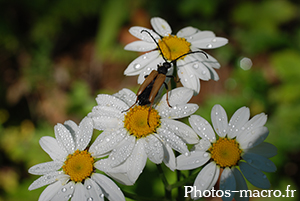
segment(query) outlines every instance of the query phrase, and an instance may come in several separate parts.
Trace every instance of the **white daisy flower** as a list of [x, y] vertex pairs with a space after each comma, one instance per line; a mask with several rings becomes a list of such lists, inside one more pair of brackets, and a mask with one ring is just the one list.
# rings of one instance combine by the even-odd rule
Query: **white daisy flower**
[[186, 143], [195, 144], [199, 141], [197, 134], [189, 126], [173, 119], [186, 117], [195, 112], [199, 107], [195, 104], [189, 104], [187, 103], [193, 95], [193, 91], [191, 89], [180, 87], [169, 92], [169, 102], [172, 108], [169, 107], [166, 100], [166, 93], [159, 102], [150, 109], [149, 106], [143, 106], [137, 105], [128, 110], [136, 101], [136, 94], [128, 89], [124, 89], [113, 95], [100, 94], [96, 99], [98, 106], [95, 106], [92, 111], [88, 116], [94, 120], [95, 129], [103, 130], [90, 148], [90, 152], [97, 156], [109, 155], [109, 157], [96, 162], [95, 166], [123, 184], [130, 185], [134, 184], [143, 169], [148, 158], [154, 163], [159, 164], [163, 162], [171, 169], [175, 170], [175, 157], [172, 149], [184, 154], [189, 153]]
[[[232, 191], [248, 190], [247, 184], [243, 176], [252, 184], [260, 188], [270, 188], [270, 183], [266, 176], [262, 171], [267, 172], [272, 172], [276, 171], [276, 167], [273, 162], [269, 159], [277, 154], [277, 150], [274, 145], [264, 142], [269, 133], [268, 129], [264, 125], [267, 120], [267, 116], [263, 113], [257, 115], [249, 120], [250, 112], [247, 107], [243, 107], [237, 110], [228, 122], [225, 110], [219, 105], [215, 105], [212, 110], [211, 115], [212, 124], [217, 135], [216, 136], [211, 125], [203, 118], [197, 115], [192, 115], [189, 119], [190, 124], [200, 137], [202, 138], [199, 143], [195, 145], [194, 149], [189, 156], [181, 155], [177, 157], [177, 169], [182, 170], [187, 170], [196, 168], [206, 164], [200, 172], [195, 180], [194, 185], [198, 191], [210, 190], [216, 183], [219, 177], [221, 168], [223, 171], [220, 178], [220, 191], [230, 190], [232, 196], [221, 198], [225, 201], [230, 201], [234, 198], [237, 200], [248, 200], [248, 197], [240, 197], [239, 193], [235, 193]], [[200, 198], [192, 193], [191, 196], [195, 199]]]
[[33, 190], [46, 185], [49, 185], [42, 193], [39, 198], [39, 201], [80, 201], [84, 200], [89, 201], [104, 201], [104, 196], [113, 201], [126, 200], [123, 194], [116, 184], [109, 178], [101, 174], [95, 173], [95, 155], [91, 153], [86, 149], [91, 139], [93, 132], [93, 123], [90, 118], [86, 117], [81, 122], [78, 127], [73, 121], [67, 121], [63, 124], [58, 124], [54, 127], [56, 139], [49, 136], [42, 137], [40, 140], [40, 144], [43, 149], [53, 160], [53, 161], [42, 163], [34, 166], [29, 169], [29, 173], [42, 176], [36, 180], [29, 186], [29, 190]]
[[[138, 82], [140, 85], [144, 80], [144, 76], [149, 75], [151, 71], [157, 69], [157, 65], [162, 63], [166, 60], [170, 62], [177, 60], [177, 73], [183, 86], [192, 89], [198, 94], [200, 90], [200, 83], [199, 79], [204, 80], [208, 80], [210, 79], [217, 80], [220, 78], [214, 69], [221, 68], [217, 60], [208, 54], [195, 53], [182, 56], [190, 52], [198, 51], [202, 49], [213, 49], [227, 44], [228, 40], [221, 37], [216, 37], [214, 33], [210, 31], [201, 31], [193, 27], [186, 27], [178, 31], [176, 35], [171, 35], [172, 31], [170, 25], [165, 20], [158, 17], [151, 18], [151, 24], [154, 30], [154, 31], [143, 27], [135, 26], [130, 28], [129, 31], [132, 35], [140, 39], [139, 41], [135, 41], [125, 46], [126, 50], [143, 52], [148, 51], [152, 51], [140, 56], [130, 63], [124, 73], [125, 75], [130, 76], [139, 75]], [[149, 32], [153, 37], [153, 38], [148, 34]], [[140, 32], [145, 29], [147, 31]]]

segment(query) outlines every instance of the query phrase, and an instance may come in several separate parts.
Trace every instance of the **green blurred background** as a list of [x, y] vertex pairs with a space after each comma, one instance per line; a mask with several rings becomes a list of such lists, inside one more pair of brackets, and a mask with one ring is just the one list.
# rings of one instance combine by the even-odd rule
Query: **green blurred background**
[[[47, 135], [54, 136], [53, 125], [70, 119], [78, 123], [96, 105], [95, 98], [98, 93], [115, 93], [125, 87], [136, 91], [138, 87], [136, 81], [138, 77], [125, 77], [123, 73], [128, 64], [137, 57], [139, 53], [122, 50], [124, 46], [136, 39], [127, 32], [131, 26], [137, 25], [150, 28], [150, 18], [156, 16], [166, 19], [172, 27], [174, 34], [180, 29], [186, 26], [193, 26], [203, 30], [212, 30], [218, 36], [229, 38], [229, 43], [221, 48], [207, 51], [219, 61], [222, 67], [217, 71], [220, 77], [220, 81], [202, 81], [200, 94], [191, 100], [201, 107], [197, 113], [210, 121], [210, 111], [213, 105], [217, 103], [222, 105], [230, 116], [240, 107], [245, 105], [250, 108], [252, 116], [262, 112], [268, 114], [267, 128], [271, 131], [266, 141], [276, 145], [279, 154], [272, 158], [278, 169], [276, 173], [267, 174], [273, 189], [285, 190], [289, 183], [291, 190], [298, 190], [300, 185], [300, 31], [300, 1], [268, 0], [264, 1], [238, 0], [227, 1], [221, 0], [150, 0], [90, 0], [86, 1], [78, 0], [0, 0], [0, 166], [0, 201], [20, 201], [37, 200], [44, 187], [30, 192], [26, 189], [37, 177], [27, 173], [28, 168], [38, 163], [49, 161], [49, 156], [43, 152], [38, 143], [40, 137]], [[126, 188], [130, 191], [147, 196], [160, 196], [163, 192], [163, 187], [159, 177], [152, 176], [158, 174], [155, 166], [149, 163], [135, 186]], [[252, 200], [299, 200], [299, 190], [294, 198], [258, 198]], [[174, 179], [174, 173], [166, 170], [170, 184]], [[250, 185], [250, 189], [256, 189]]]

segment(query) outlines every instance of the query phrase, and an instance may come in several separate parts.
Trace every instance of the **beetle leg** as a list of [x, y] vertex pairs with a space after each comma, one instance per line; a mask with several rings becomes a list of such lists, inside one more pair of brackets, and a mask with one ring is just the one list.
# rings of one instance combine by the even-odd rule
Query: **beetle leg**
[[151, 109], [152, 109], [153, 102], [151, 102], [148, 113], [147, 123], [150, 128], [150, 126], [149, 121]]
[[180, 82], [180, 78], [176, 79], [176, 77], [172, 75], [168, 75], [165, 77], [172, 78], [173, 78], [176, 83], [179, 83]]
[[165, 82], [163, 83], [167, 91], [166, 96], [166, 100], [169, 107], [172, 108], [172, 107], [169, 103], [169, 102], [168, 98], [169, 100], [168, 95], [168, 86]]
[[132, 106], [127, 109], [122, 111], [121, 113], [126, 112], [131, 109], [134, 105], [136, 105], [138, 101], [138, 96], [136, 100], [136, 101]]

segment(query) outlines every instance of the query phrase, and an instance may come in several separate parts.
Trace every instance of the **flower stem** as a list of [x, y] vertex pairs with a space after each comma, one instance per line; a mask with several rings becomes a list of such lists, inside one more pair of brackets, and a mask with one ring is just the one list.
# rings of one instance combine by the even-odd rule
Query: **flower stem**
[[140, 196], [126, 191], [122, 190], [125, 196], [126, 197], [134, 200], [143, 201], [165, 201], [165, 199], [163, 198], [152, 198]]
[[159, 173], [159, 175], [164, 185], [165, 193], [165, 198], [168, 200], [172, 200], [172, 192], [171, 194], [172, 189], [171, 185], [168, 182], [164, 174], [163, 170], [161, 166], [161, 164], [157, 164], [157, 168]]

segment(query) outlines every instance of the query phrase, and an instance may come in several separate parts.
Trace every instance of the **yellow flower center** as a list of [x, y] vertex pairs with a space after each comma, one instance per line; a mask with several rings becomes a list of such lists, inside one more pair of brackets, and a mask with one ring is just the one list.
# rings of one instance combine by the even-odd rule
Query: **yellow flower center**
[[[130, 111], [125, 114], [124, 125], [124, 127], [128, 130], [130, 134], [135, 136], [137, 138], [145, 137], [146, 136], [155, 132], [156, 132], [156, 130], [160, 125], [160, 117], [155, 109], [151, 108], [151, 110], [149, 110], [149, 106], [134, 106], [136, 107], [130, 109]], [[150, 116], [149, 114], [150, 111]]]
[[[175, 36], [170, 35], [166, 37], [164, 37], [158, 41], [159, 46], [161, 50], [161, 54], [163, 54], [166, 59], [171, 61], [176, 59], [181, 56], [189, 52], [190, 50], [190, 45], [192, 45], [188, 42], [187, 42], [185, 38], [178, 38], [175, 34]], [[184, 56], [180, 58], [181, 59], [185, 58], [184, 57]]]
[[223, 138], [219, 138], [212, 146], [208, 151], [211, 153], [211, 158], [221, 167], [230, 167], [236, 165], [239, 160], [241, 159], [241, 155], [242, 151], [239, 147], [239, 144], [233, 139]]
[[91, 154], [86, 151], [87, 150], [83, 151], [76, 150], [74, 153], [69, 155], [62, 168], [65, 173], [70, 176], [71, 180], [75, 182], [81, 182], [91, 175], [94, 170], [94, 165], [93, 167], [94, 162], [94, 158], [91, 155]]

